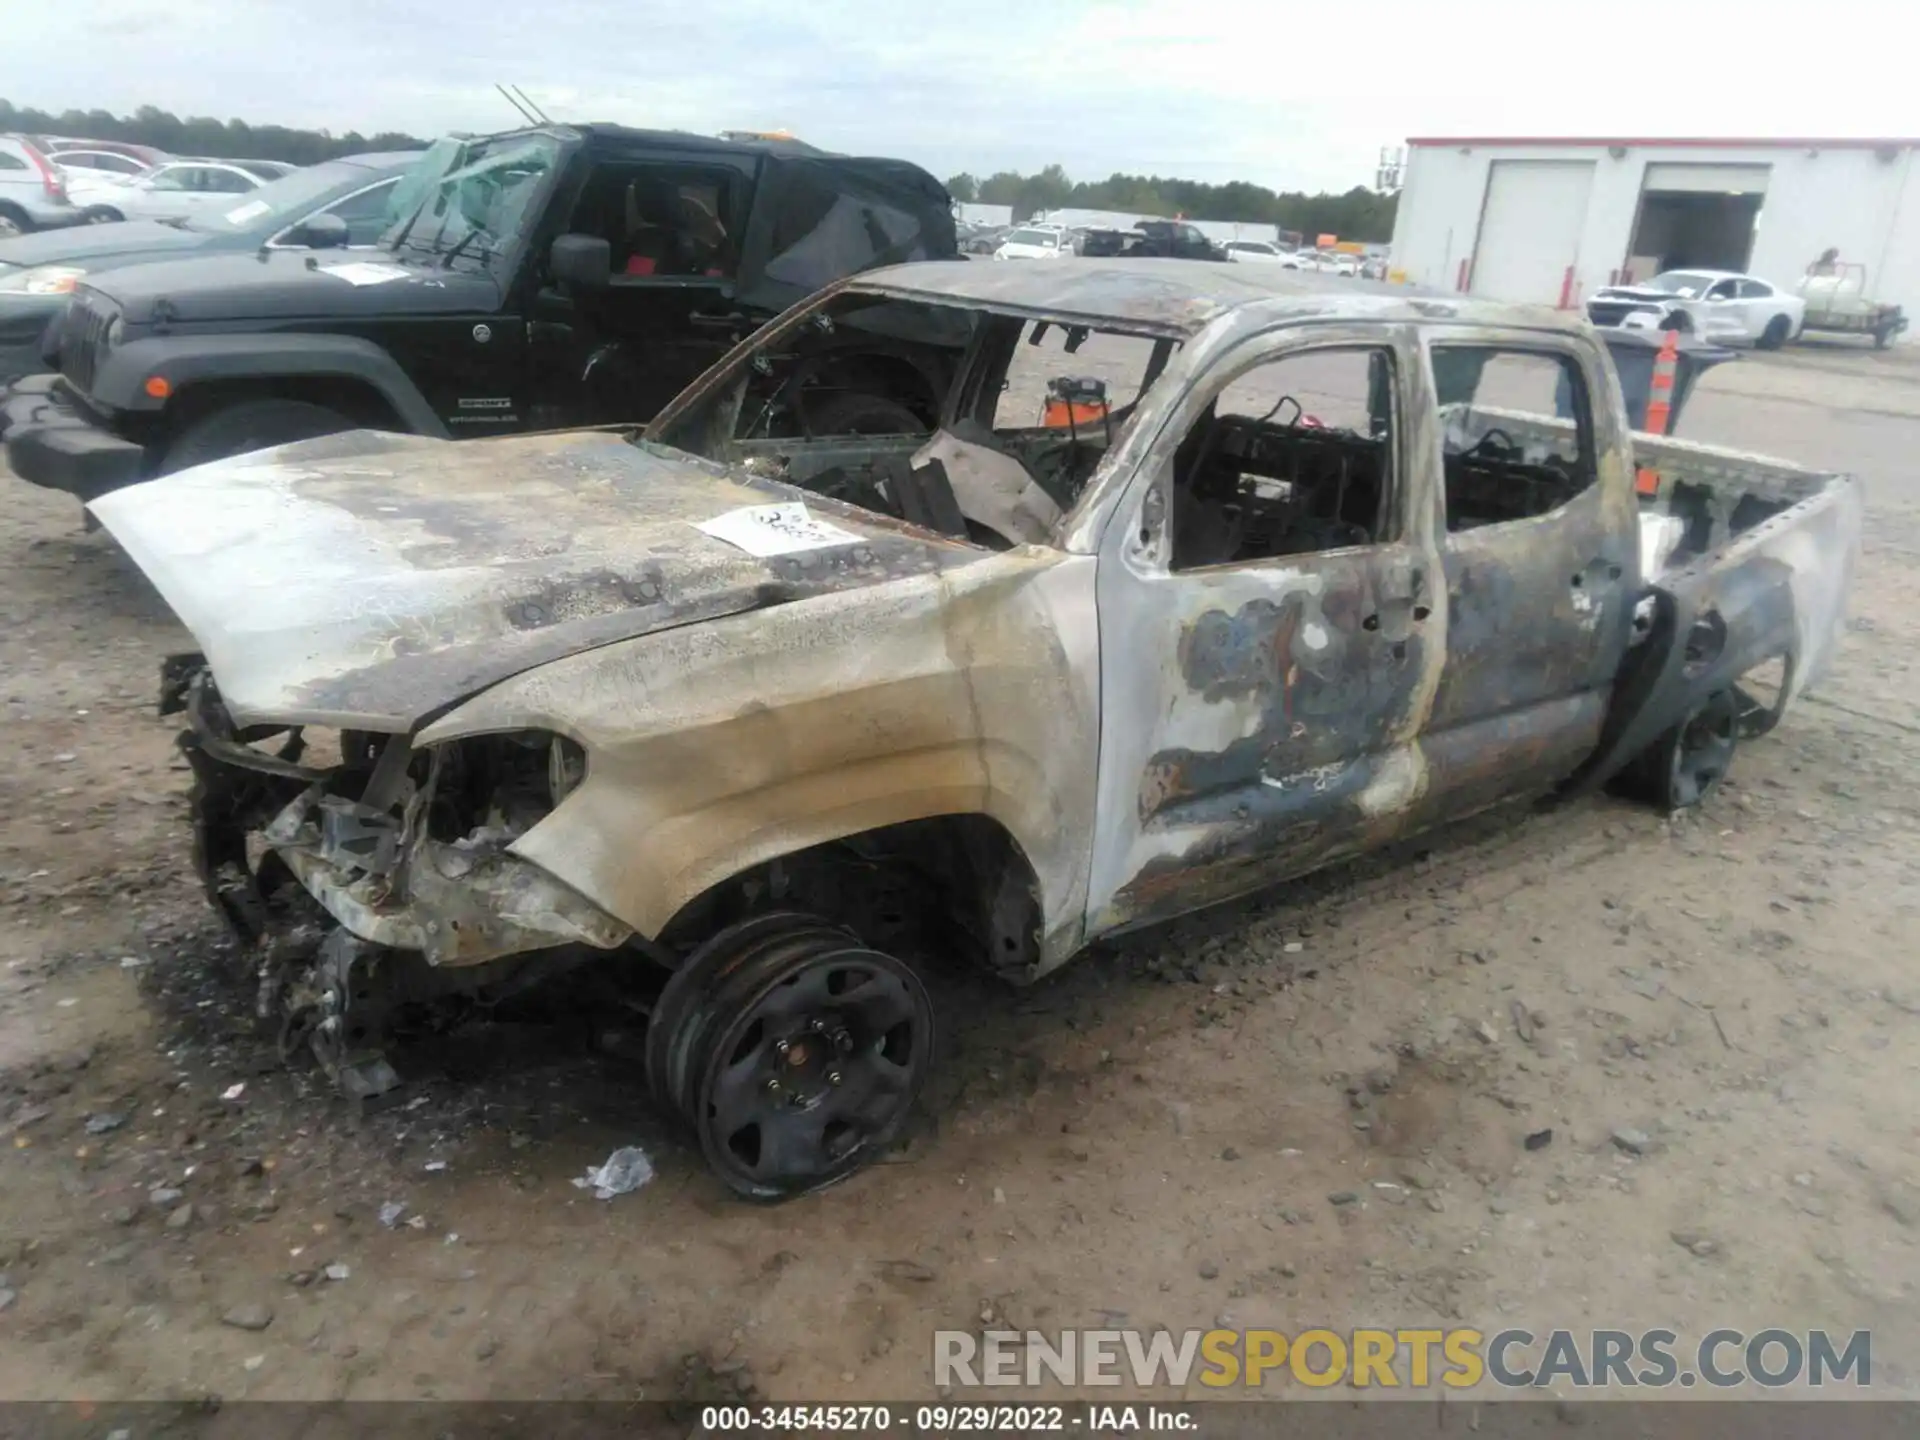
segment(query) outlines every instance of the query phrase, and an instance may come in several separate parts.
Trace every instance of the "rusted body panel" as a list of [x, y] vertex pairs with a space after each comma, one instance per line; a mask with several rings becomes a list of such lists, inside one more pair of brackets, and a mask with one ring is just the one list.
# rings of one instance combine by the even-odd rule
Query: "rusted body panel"
[[[633, 636], [966, 563], [980, 553], [882, 516], [600, 432], [454, 442], [354, 431], [212, 464], [105, 495], [91, 507], [201, 641], [236, 722], [285, 721], [402, 732], [489, 684], [564, 655]], [[800, 499], [867, 541], [859, 546], [762, 560], [692, 528], [734, 508]]]
[[[287, 827], [270, 838], [310, 895], [361, 939], [455, 967], [531, 949], [655, 942], [716, 887], [818, 846], [942, 816], [986, 816], [1011, 838], [1034, 887], [1034, 942], [1020, 972], [1043, 974], [1099, 935], [1223, 900], [1494, 803], [1616, 770], [1703, 692], [1767, 658], [1789, 658], [1788, 700], [1821, 671], [1838, 623], [1861, 511], [1851, 483], [1725, 452], [1633, 437], [1605, 355], [1581, 323], [1551, 311], [1351, 289], [1261, 267], [1066, 261], [1041, 265], [923, 264], [832, 286], [738, 349], [661, 414], [645, 443], [593, 432], [459, 445], [355, 434], [203, 468], [97, 501], [96, 509], [202, 640], [234, 728], [324, 724], [403, 737], [351, 775], [372, 794], [391, 754], [412, 769], [370, 809], [433, 805], [440, 761], [493, 738], [559, 737], [554, 782], [532, 809], [466, 795], [468, 836], [428, 835], [409, 817], [401, 843], [414, 873], [326, 856], [283, 791], [313, 777], [266, 768]], [[829, 473], [894, 468], [925, 436], [737, 437], [746, 370], [851, 293], [1153, 336], [1163, 368], [1052, 516], [1026, 495], [995, 551], [805, 490]], [[1295, 350], [1346, 346], [1392, 357], [1391, 510], [1370, 543], [1175, 571], [1172, 532], [1176, 451], [1231, 376]], [[1548, 514], [1448, 533], [1443, 473], [1446, 431], [1429, 352], [1445, 342], [1546, 351], [1570, 359], [1589, 387], [1594, 482]], [[767, 501], [800, 501], [850, 539], [763, 558], [695, 527]], [[1641, 528], [1648, 509], [1687, 532], [1670, 563], [1641, 566]], [[656, 443], [683, 420], [707, 430], [728, 468]], [[1689, 635], [1711, 622], [1723, 641], [1705, 661], [1688, 660]], [[1636, 502], [1634, 471], [1650, 464], [1665, 476], [1660, 496]], [[975, 398], [1007, 373], [970, 350]], [[1500, 418], [1505, 429], [1564, 435], [1559, 421]], [[1003, 465], [990, 500], [1015, 495]]]
[[590, 757], [585, 783], [511, 847], [643, 934], [654, 935], [694, 896], [761, 861], [890, 824], [941, 815], [986, 814], [1006, 826], [1033, 868], [1040, 887], [1044, 956], [1057, 962], [1079, 946], [1094, 814], [1093, 777], [1100, 736], [1095, 682], [1099, 669], [1092, 561], [1033, 546], [947, 572], [904, 579], [882, 590], [831, 596], [612, 645], [546, 666], [490, 690], [427, 728], [422, 745], [508, 729], [552, 729], [578, 740]]

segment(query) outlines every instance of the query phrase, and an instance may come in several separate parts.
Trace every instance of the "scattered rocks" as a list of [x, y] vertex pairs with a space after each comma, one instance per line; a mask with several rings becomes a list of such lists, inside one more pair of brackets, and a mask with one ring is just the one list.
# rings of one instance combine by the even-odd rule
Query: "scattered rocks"
[[1552, 1143], [1554, 1136], [1554, 1130], [1549, 1127], [1526, 1135], [1523, 1142], [1526, 1151], [1535, 1152], [1545, 1148]]
[[398, 1224], [407, 1210], [404, 1202], [392, 1201], [381, 1204], [377, 1216], [379, 1225], [391, 1229]]
[[1330, 1204], [1336, 1207], [1344, 1207], [1356, 1204], [1360, 1198], [1356, 1191], [1348, 1190], [1338, 1190], [1328, 1194], [1327, 1199]]
[[1200, 1279], [1210, 1281], [1218, 1278], [1220, 1271], [1218, 1265], [1210, 1261], [1200, 1263], [1197, 1272]]
[[84, 1124], [84, 1130], [88, 1135], [99, 1136], [117, 1131], [127, 1123], [126, 1114], [99, 1112], [88, 1116]]
[[1910, 1228], [1920, 1227], [1920, 1187], [1904, 1181], [1890, 1180], [1882, 1183], [1879, 1189], [1879, 1197], [1882, 1207], [1903, 1226]]
[[148, 1197], [149, 1203], [156, 1208], [170, 1208], [184, 1198], [184, 1191], [173, 1187], [160, 1187], [150, 1190]]
[[273, 1322], [272, 1308], [264, 1304], [251, 1303], [236, 1306], [226, 1311], [221, 1317], [221, 1324], [247, 1331], [263, 1331]]
[[165, 1228], [174, 1231], [183, 1231], [191, 1225], [195, 1217], [195, 1210], [193, 1205], [189, 1203], [181, 1205], [170, 1214], [165, 1223]]
[[1637, 1156], [1645, 1155], [1653, 1145], [1652, 1138], [1646, 1131], [1630, 1127], [1622, 1127], [1614, 1129], [1611, 1135], [1612, 1143], [1623, 1152]]
[[1673, 1242], [1697, 1257], [1705, 1258], [1718, 1253], [1720, 1246], [1713, 1239], [1698, 1232], [1679, 1230], [1670, 1232], [1670, 1237]]
[[1240, 1153], [1234, 1146], [1227, 1146], [1221, 1151], [1220, 1158], [1224, 1161], [1232, 1162], [1241, 1159]]
[[10, 1309], [17, 1301], [18, 1293], [15, 1289], [0, 1287], [0, 1313]]
[[335, 1262], [327, 1265], [322, 1269], [321, 1273], [326, 1280], [332, 1282], [341, 1282], [350, 1278], [350, 1268], [344, 1263]]
[[1474, 1035], [1482, 1042], [1489, 1045], [1498, 1044], [1499, 1036], [1497, 1031], [1488, 1021], [1481, 1019], [1473, 1023], [1472, 1030]]

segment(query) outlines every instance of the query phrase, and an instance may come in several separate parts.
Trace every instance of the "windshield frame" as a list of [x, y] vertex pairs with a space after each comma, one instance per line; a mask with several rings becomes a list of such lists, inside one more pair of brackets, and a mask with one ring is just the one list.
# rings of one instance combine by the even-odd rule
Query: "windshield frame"
[[[568, 148], [565, 137], [550, 130], [533, 130], [475, 139], [462, 145], [450, 166], [423, 187], [419, 202], [391, 226], [379, 246], [396, 257], [443, 266], [477, 260], [479, 269], [491, 274], [499, 263], [511, 274], [534, 241], [552, 193], [566, 165]], [[468, 243], [478, 230], [470, 227], [449, 235], [448, 228], [455, 220], [453, 197], [459, 185], [523, 153], [543, 152], [548, 160], [543, 174], [534, 182], [510, 236], [494, 237], [494, 245], [476, 246]]]

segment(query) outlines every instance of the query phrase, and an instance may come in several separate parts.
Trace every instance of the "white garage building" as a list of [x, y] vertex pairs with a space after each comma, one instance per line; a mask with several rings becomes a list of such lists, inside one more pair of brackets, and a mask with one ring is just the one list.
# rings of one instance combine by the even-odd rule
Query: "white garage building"
[[1598, 287], [1686, 267], [1746, 270], [1791, 290], [1822, 251], [1837, 247], [1840, 260], [1865, 266], [1866, 294], [1920, 315], [1920, 184], [1914, 139], [1698, 139], [1422, 138], [1410, 140], [1390, 262], [1411, 283], [1494, 298], [1577, 306]]

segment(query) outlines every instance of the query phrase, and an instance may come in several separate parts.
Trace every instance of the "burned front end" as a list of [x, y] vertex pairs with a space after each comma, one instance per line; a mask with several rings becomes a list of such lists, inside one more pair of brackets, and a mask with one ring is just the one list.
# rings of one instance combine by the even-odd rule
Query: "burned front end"
[[585, 776], [585, 754], [572, 740], [549, 732], [519, 731], [415, 748], [409, 736], [357, 730], [318, 732], [297, 725], [235, 724], [202, 657], [192, 654], [167, 661], [160, 708], [187, 721], [178, 740], [192, 767], [193, 861], [209, 898], [244, 946], [257, 981], [256, 1016], [277, 1025], [284, 1054], [306, 1044], [345, 1094], [364, 1097], [392, 1088], [398, 1079], [383, 1051], [391, 1027], [405, 1011], [487, 1004], [633, 938], [633, 931], [544, 870], [510, 853], [511, 844], [557, 806]]

